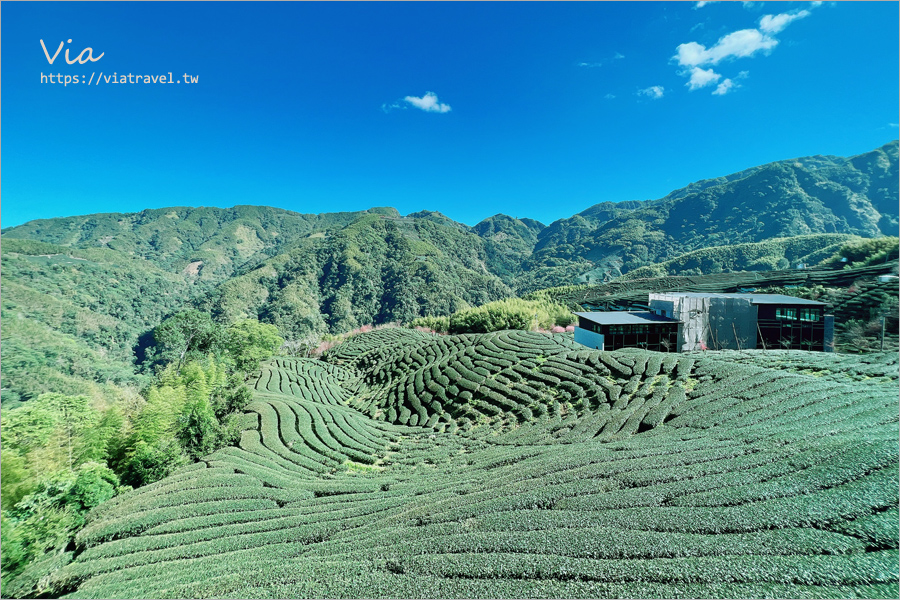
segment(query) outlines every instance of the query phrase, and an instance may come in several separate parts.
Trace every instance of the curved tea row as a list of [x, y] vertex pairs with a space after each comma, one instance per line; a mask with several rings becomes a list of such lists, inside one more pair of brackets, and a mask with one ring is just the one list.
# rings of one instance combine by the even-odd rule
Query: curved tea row
[[239, 447], [224, 449], [160, 482], [108, 502], [91, 513], [72, 562], [56, 575], [55, 591], [77, 597], [675, 597], [895, 597], [898, 591], [898, 403], [896, 368], [857, 364], [842, 371], [840, 356], [821, 361], [808, 352], [669, 355], [637, 351], [602, 352], [578, 350], [562, 336], [515, 333], [441, 337], [397, 330], [360, 335], [329, 362], [277, 358], [258, 378]]

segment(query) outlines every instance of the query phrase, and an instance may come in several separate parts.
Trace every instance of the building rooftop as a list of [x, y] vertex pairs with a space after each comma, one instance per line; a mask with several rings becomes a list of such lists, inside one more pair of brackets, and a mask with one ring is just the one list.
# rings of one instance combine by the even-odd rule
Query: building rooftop
[[661, 293], [654, 293], [650, 296], [676, 296], [680, 297], [736, 299], [747, 299], [753, 304], [775, 304], [804, 305], [825, 306], [825, 303], [816, 301], [779, 294], [732, 293], [713, 293], [691, 292], [663, 292]]
[[575, 315], [600, 325], [622, 325], [639, 324], [662, 323], [680, 323], [681, 321], [672, 318], [666, 317], [647, 311], [610, 311], [606, 312], [576, 312]]

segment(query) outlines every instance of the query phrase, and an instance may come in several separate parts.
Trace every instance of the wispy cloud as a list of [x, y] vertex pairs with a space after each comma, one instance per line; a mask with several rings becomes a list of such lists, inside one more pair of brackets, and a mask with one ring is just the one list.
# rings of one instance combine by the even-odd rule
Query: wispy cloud
[[706, 1], [699, 1], [694, 4], [693, 8], [694, 10], [702, 8], [707, 5], [709, 4], [716, 3], [716, 0], [710, 0]]
[[727, 78], [720, 83], [711, 94], [721, 96], [727, 94], [742, 86], [738, 82], [738, 80], [746, 79], [749, 75], [749, 72], [745, 70], [746, 71], [740, 71], [737, 76], [732, 79], [731, 78]]
[[[760, 53], [769, 54], [780, 42], [774, 36], [782, 31], [792, 22], [806, 17], [811, 14], [809, 10], [799, 10], [774, 15], [768, 14], [761, 17], [757, 28], [742, 29], [720, 37], [716, 43], [708, 48], [702, 44], [694, 41], [677, 45], [676, 54], [671, 58], [680, 66], [686, 68], [679, 74], [690, 77], [687, 85], [691, 91], [711, 85], [719, 81], [722, 76], [711, 68], [701, 68], [714, 66], [726, 61], [751, 57]], [[713, 94], [722, 96], [738, 86], [733, 79], [725, 78], [716, 88]]]
[[705, 70], [699, 67], [693, 67], [690, 71], [690, 79], [687, 85], [691, 91], [713, 84], [721, 78], [720, 74], [716, 73], [711, 69]]
[[809, 10], [802, 10], [795, 13], [784, 13], [776, 15], [764, 15], [760, 20], [760, 24], [759, 29], [765, 33], [770, 34], [780, 33], [785, 27], [793, 21], [810, 16]]
[[739, 87], [733, 81], [732, 79], [726, 78], [716, 88], [712, 93], [714, 95], [724, 95], [736, 87]]
[[776, 15], [764, 15], [760, 20], [759, 29], [745, 29], [736, 31], [723, 36], [712, 46], [708, 48], [697, 42], [690, 42], [678, 45], [674, 58], [681, 66], [690, 67], [704, 65], [714, 65], [726, 59], [749, 57], [760, 51], [770, 51], [780, 42], [772, 36], [780, 32], [793, 21], [808, 16], [810, 11], [803, 10], [795, 13], [784, 13]]
[[603, 65], [616, 60], [624, 59], [626, 57], [619, 52], [615, 52], [611, 58], [599, 61], [589, 62], [582, 62], [578, 63], [578, 67], [594, 68], [603, 66]]
[[428, 112], [444, 113], [452, 111], [450, 105], [439, 102], [438, 96], [432, 92], [426, 92], [424, 96], [420, 97], [408, 96], [404, 97], [404, 101], [421, 110]]
[[652, 99], [660, 99], [664, 96], [665, 90], [663, 86], [657, 86], [652, 86], [638, 91], [637, 94], [641, 96], [646, 96]]
[[615, 99], [616, 97], [616, 96], [610, 93], [607, 94], [603, 97], [608, 100]]
[[421, 97], [407, 96], [402, 99], [389, 104], [383, 104], [381, 109], [385, 112], [390, 112], [396, 109], [404, 110], [411, 106], [427, 112], [442, 113], [446, 113], [452, 110], [450, 105], [440, 102], [438, 96], [432, 92], [427, 92]]
[[893, 128], [897, 128], [900, 127], [900, 124], [896, 123], [889, 123], [889, 127]]
[[677, 53], [674, 57], [681, 66], [692, 67], [703, 65], [715, 65], [725, 59], [734, 58], [749, 57], [761, 50], [771, 50], [779, 42], [755, 29], [747, 29], [734, 32], [720, 38], [716, 44], [708, 49], [704, 46], [696, 42], [681, 43], [677, 48]]

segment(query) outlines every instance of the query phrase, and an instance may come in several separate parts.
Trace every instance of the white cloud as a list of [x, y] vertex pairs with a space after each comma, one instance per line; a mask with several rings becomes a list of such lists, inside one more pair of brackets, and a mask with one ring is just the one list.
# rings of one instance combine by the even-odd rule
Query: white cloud
[[724, 81], [722, 81], [712, 93], [714, 95], [724, 95], [728, 93], [732, 90], [740, 86], [731, 79], [726, 78]]
[[610, 99], [614, 99], [616, 96], [610, 93], [609, 93], [605, 95], [604, 98], [610, 100]]
[[[720, 37], [716, 43], [708, 48], [702, 44], [693, 41], [678, 45], [673, 60], [686, 69], [680, 72], [680, 75], [689, 77], [687, 85], [690, 91], [718, 83], [722, 76], [709, 67], [717, 65], [723, 61], [751, 57], [761, 52], [768, 53], [778, 45], [779, 40], [774, 37], [794, 21], [811, 15], [810, 10], [796, 10], [791, 12], [764, 15], [759, 20], [758, 28], [751, 28], [739, 30]], [[736, 81], [747, 77], [749, 73], [742, 70], [738, 75], [721, 81], [713, 92], [714, 95], [724, 95], [741, 86]], [[748, 7], [754, 3], [746, 2], [743, 4]], [[812, 3], [810, 7], [815, 8], [818, 4]]]
[[779, 42], [755, 29], [747, 29], [734, 32], [720, 38], [716, 44], [708, 49], [703, 45], [696, 42], [681, 43], [677, 48], [677, 54], [673, 57], [681, 66], [692, 67], [702, 65], [715, 65], [727, 58], [737, 58], [751, 56], [761, 50], [771, 50]]
[[588, 62], [582, 62], [577, 65], [580, 67], [584, 67], [591, 68], [600, 67], [602, 66], [602, 62], [587, 63]]
[[402, 99], [409, 104], [417, 108], [426, 112], [446, 113], [451, 111], [451, 107], [447, 104], [440, 103], [437, 95], [432, 92], [426, 92], [423, 97], [407, 96]]
[[646, 96], [652, 99], [659, 99], [663, 97], [665, 92], [664, 87], [656, 85], [658, 86], [652, 86], [638, 91], [636, 94]]
[[697, 42], [690, 42], [679, 45], [676, 49], [677, 54], [673, 57], [681, 66], [692, 67], [704, 65], [715, 65], [726, 59], [749, 57], [761, 51], [771, 51], [779, 42], [773, 36], [783, 30], [793, 21], [807, 16], [811, 13], [805, 9], [797, 12], [763, 16], [760, 20], [758, 29], [743, 29], [728, 34], [720, 38], [712, 47], [708, 48]]
[[803, 10], [793, 13], [783, 13], [776, 15], [764, 15], [760, 20], [759, 29], [767, 34], [775, 34], [780, 32], [789, 24], [793, 21], [809, 16], [810, 12], [807, 10]]
[[690, 72], [690, 81], [685, 85], [688, 85], [690, 91], [697, 89], [713, 84], [721, 78], [720, 74], [716, 73], [711, 69], [705, 70], [699, 67], [693, 67]]
[[707, 1], [700, 1], [696, 2], [693, 8], [695, 10], [703, 7], [709, 4], [715, 3], [716, 0], [709, 0]]
[[623, 59], [626, 57], [622, 54], [618, 52], [615, 52], [614, 56], [614, 60]]

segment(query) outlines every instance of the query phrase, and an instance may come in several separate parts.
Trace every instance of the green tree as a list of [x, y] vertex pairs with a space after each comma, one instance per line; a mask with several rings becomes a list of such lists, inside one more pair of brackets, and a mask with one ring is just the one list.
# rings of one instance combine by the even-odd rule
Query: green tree
[[160, 438], [151, 443], [141, 440], [137, 441], [122, 468], [121, 480], [125, 484], [136, 488], [162, 479], [180, 467], [189, 463], [189, 459], [176, 439], [172, 438]]
[[243, 378], [240, 374], [234, 373], [229, 375], [225, 384], [213, 392], [211, 399], [211, 404], [213, 408], [217, 419], [222, 422], [228, 414], [240, 411], [252, 401], [252, 394], [249, 388], [244, 384]]
[[2, 479], [2, 487], [0, 491], [2, 495], [2, 510], [7, 510], [11, 508], [25, 496], [32, 492], [35, 486], [34, 475], [28, 468], [26, 459], [13, 449], [4, 448], [0, 456], [0, 479]]
[[89, 431], [99, 420], [100, 414], [89, 406], [90, 400], [87, 396], [67, 396], [60, 394], [44, 394], [37, 400], [45, 403], [54, 414], [56, 423], [55, 432], [56, 444], [63, 453], [66, 466], [71, 470], [78, 463], [82, 462], [85, 454], [93, 454], [99, 449], [89, 447], [87, 437], [81, 434]]
[[317, 290], [310, 290], [307, 282], [294, 282], [275, 292], [274, 300], [270, 304], [261, 317], [262, 320], [274, 324], [282, 335], [289, 339], [299, 339], [311, 334], [319, 335], [327, 330], [324, 316], [321, 312]]
[[115, 473], [105, 465], [97, 462], [87, 462], [80, 465], [75, 479], [62, 501], [67, 505], [74, 507], [79, 514], [84, 514], [93, 508], [115, 496], [119, 489], [119, 480]]
[[181, 368], [188, 359], [192, 357], [198, 358], [210, 353], [218, 354], [221, 350], [224, 339], [224, 332], [222, 326], [213, 322], [209, 313], [193, 310], [185, 310], [167, 319], [154, 329], [154, 338], [156, 342], [156, 350], [155, 359], [157, 363], [164, 364], [177, 363], [176, 372], [180, 373]]
[[285, 341], [279, 335], [277, 327], [250, 319], [246, 319], [227, 328], [225, 347], [229, 356], [234, 362], [237, 368], [245, 373], [255, 370], [261, 362], [272, 357]]
[[207, 398], [199, 398], [189, 403], [185, 410], [178, 418], [179, 428], [177, 434], [177, 438], [187, 454], [194, 460], [198, 459], [214, 451], [217, 447], [221, 436], [220, 425]]
[[2, 565], [4, 589], [10, 579], [22, 571], [28, 564], [49, 554], [61, 552], [73, 538], [76, 530], [84, 525], [84, 518], [88, 511], [122, 491], [117, 476], [105, 465], [94, 462], [87, 462], [72, 470], [59, 472], [43, 480], [35, 491], [21, 499], [11, 510], [4, 510], [2, 522], [3, 548]]
[[104, 427], [97, 427], [104, 421], [101, 413], [92, 407], [90, 399], [85, 395], [71, 396], [55, 393], [45, 393], [28, 402], [20, 408], [4, 411], [1, 434], [4, 450], [14, 450], [27, 459], [30, 468], [47, 473], [63, 469], [72, 469], [84, 461], [104, 456], [106, 445], [113, 432], [109, 423]]

